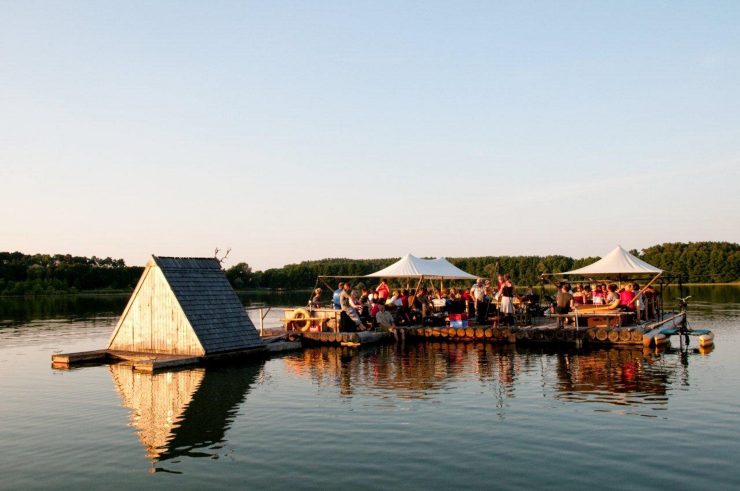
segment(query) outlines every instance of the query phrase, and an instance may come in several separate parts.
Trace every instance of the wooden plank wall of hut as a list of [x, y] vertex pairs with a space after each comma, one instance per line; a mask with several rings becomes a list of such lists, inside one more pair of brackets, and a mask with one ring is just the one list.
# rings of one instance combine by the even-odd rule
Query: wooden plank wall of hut
[[149, 273], [134, 299], [115, 337], [110, 344], [109, 349], [124, 351], [202, 356], [204, 351], [198, 339], [160, 269], [155, 267]]

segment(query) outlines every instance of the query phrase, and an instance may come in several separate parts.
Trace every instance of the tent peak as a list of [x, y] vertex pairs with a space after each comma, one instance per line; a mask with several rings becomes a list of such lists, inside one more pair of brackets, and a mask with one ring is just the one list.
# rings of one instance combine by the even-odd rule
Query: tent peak
[[585, 275], [608, 274], [644, 274], [649, 273], [654, 274], [661, 273], [664, 271], [649, 264], [630, 253], [619, 244], [617, 247], [601, 259], [587, 266], [574, 270], [562, 274]]
[[440, 279], [475, 279], [476, 277], [458, 268], [444, 258], [428, 259], [419, 258], [410, 254], [407, 254], [395, 263], [379, 271], [366, 275], [366, 277], [395, 278], [417, 278]]

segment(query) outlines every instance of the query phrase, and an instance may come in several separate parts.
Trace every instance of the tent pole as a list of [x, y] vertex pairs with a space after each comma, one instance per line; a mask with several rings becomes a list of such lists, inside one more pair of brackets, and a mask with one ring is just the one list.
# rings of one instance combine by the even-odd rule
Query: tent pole
[[637, 298], [640, 295], [662, 275], [662, 272], [657, 275], [646, 285], [638, 291], [638, 292], [629, 303], [628, 305], [632, 304]]

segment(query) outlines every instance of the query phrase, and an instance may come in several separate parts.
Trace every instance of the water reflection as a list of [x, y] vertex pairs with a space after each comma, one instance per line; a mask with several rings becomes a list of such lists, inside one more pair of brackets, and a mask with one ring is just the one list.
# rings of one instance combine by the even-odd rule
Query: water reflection
[[307, 349], [300, 353], [284, 358], [285, 367], [295, 376], [312, 379], [317, 386], [338, 385], [340, 395], [351, 397], [357, 387], [376, 389], [392, 392], [393, 396], [405, 399], [427, 399], [432, 393], [444, 390], [453, 382], [466, 378], [471, 371], [481, 380], [496, 379], [512, 391], [516, 372], [515, 367], [517, 361], [513, 346], [476, 345], [468, 343], [411, 343], [401, 348], [391, 345], [379, 346], [368, 350], [358, 351], [350, 348], [326, 347]]
[[154, 471], [162, 471], [166, 469], [155, 464], [182, 456], [191, 457], [217, 457], [227, 432], [234, 420], [240, 406], [263, 369], [263, 363], [254, 363], [249, 365], [199, 368], [150, 374], [135, 371], [127, 364], [116, 364], [109, 367], [112, 379], [124, 406], [130, 409], [130, 425], [135, 428], [139, 439], [152, 463]]
[[499, 406], [503, 406], [505, 400], [516, 396], [517, 384], [531, 389], [533, 379], [538, 380], [543, 396], [564, 402], [593, 403], [621, 406], [637, 405], [654, 410], [666, 409], [670, 386], [688, 384], [688, 364], [691, 356], [708, 354], [712, 350], [695, 348], [688, 351], [672, 348], [662, 351], [643, 349], [616, 349], [552, 351], [473, 343], [417, 343], [400, 347], [389, 345], [361, 351], [346, 348], [328, 347], [310, 349], [282, 359], [292, 376], [309, 379], [319, 387], [336, 387], [341, 396], [352, 397], [359, 391], [369, 391], [378, 396], [391, 396], [403, 399], [429, 399], [459, 383], [476, 381], [494, 392]]
[[597, 402], [620, 405], [650, 404], [658, 406], [668, 404], [667, 389], [672, 380], [671, 370], [667, 369], [660, 361], [660, 355], [651, 350], [633, 349], [609, 349], [585, 353], [563, 354], [558, 355], [557, 378], [558, 388], [557, 395], [559, 399], [574, 402]]

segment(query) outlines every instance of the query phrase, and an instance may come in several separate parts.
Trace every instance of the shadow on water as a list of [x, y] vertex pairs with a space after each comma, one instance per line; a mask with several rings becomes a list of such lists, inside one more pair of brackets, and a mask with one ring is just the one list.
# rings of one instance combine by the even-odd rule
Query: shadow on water
[[226, 440], [226, 434], [235, 418], [240, 406], [245, 400], [252, 386], [258, 379], [264, 367], [264, 361], [247, 364], [201, 367], [192, 369], [148, 374], [135, 371], [127, 364], [117, 364], [108, 366], [114, 385], [121, 398], [123, 406], [130, 410], [130, 425], [135, 428], [139, 439], [152, 463], [151, 472], [172, 472], [160, 464], [181, 457], [196, 458], [203, 457], [218, 458], [218, 451]]

